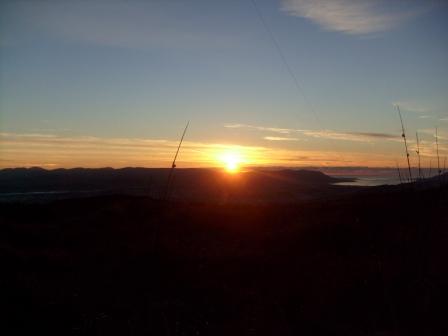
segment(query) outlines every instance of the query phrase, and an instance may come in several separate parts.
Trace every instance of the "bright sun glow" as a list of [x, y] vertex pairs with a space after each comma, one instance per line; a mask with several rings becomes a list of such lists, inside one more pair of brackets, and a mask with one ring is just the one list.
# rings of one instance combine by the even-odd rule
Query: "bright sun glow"
[[239, 171], [242, 160], [240, 153], [239, 153], [235, 151], [229, 151], [220, 155], [220, 161], [225, 164], [225, 168], [229, 173], [234, 173]]

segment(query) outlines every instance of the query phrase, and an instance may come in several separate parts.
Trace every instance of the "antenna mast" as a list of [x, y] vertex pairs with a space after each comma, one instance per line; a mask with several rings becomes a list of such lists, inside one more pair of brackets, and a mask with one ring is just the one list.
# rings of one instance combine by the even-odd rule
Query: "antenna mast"
[[172, 181], [174, 170], [176, 167], [176, 162], [182, 143], [187, 130], [189, 125], [189, 121], [188, 121], [184, 130], [181, 138], [176, 152], [172, 163], [167, 182], [164, 198], [164, 200], [168, 200], [169, 195], [172, 182]]
[[397, 109], [399, 116], [402, 128], [402, 135], [404, 142], [406, 155], [408, 167], [409, 175], [409, 181], [412, 182], [412, 175], [410, 161], [410, 156], [408, 150], [407, 142], [405, 132], [404, 126], [399, 105], [395, 105]]
[[418, 156], [418, 169], [419, 179], [423, 178], [422, 177], [421, 164], [420, 152], [419, 145], [419, 141], [418, 132], [416, 132], [417, 151], [416, 152]]

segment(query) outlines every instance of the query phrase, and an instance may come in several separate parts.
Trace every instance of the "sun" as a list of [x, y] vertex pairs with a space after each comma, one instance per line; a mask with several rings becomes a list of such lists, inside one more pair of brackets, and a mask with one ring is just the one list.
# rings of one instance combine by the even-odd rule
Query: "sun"
[[231, 173], [235, 173], [239, 171], [242, 160], [240, 153], [239, 153], [235, 151], [229, 151], [220, 155], [220, 160], [224, 165], [225, 168], [227, 172]]

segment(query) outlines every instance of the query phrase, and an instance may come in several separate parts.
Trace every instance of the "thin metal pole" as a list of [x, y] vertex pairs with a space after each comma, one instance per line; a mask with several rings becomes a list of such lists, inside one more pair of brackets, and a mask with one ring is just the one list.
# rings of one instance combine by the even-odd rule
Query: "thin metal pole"
[[399, 105], [395, 105], [397, 109], [399, 116], [402, 128], [402, 135], [404, 142], [406, 155], [408, 167], [409, 175], [409, 181], [412, 182], [412, 175], [410, 161], [410, 156], [408, 150], [407, 142], [405, 132], [404, 126]]
[[419, 179], [423, 178], [422, 177], [421, 164], [420, 152], [419, 145], [419, 141], [418, 132], [416, 132], [417, 151], [416, 152], [418, 156], [418, 169]]
[[[184, 130], [175, 155], [172, 163], [168, 178], [166, 187], [165, 192], [162, 199], [163, 201], [167, 201], [170, 193], [170, 189], [171, 187], [174, 170], [176, 166], [176, 160], [182, 144], [185, 135], [188, 127], [189, 125], [189, 120]], [[156, 221], [154, 228], [152, 246], [153, 244], [153, 250], [154, 256], [157, 256], [158, 250], [158, 241], [160, 233], [161, 227], [160, 228], [160, 223]]]
[[176, 152], [172, 163], [167, 182], [164, 198], [164, 200], [168, 200], [169, 195], [172, 182], [172, 181], [174, 170], [176, 167], [176, 162], [182, 143], [189, 125], [189, 120], [184, 130]]

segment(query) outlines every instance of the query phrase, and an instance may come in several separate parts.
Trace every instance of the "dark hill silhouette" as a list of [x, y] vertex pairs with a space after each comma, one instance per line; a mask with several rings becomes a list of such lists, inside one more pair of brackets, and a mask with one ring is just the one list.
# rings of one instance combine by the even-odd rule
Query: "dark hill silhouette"
[[[338, 198], [290, 203], [236, 204], [161, 202], [150, 198], [119, 195], [57, 201], [43, 204], [27, 203], [0, 203], [0, 263], [3, 267], [0, 282], [0, 335], [27, 335], [37, 333], [48, 335], [257, 335], [261, 336], [282, 335], [392, 335], [396, 336], [447, 335], [446, 311], [448, 275], [446, 264], [448, 257], [448, 186], [440, 177], [433, 183], [372, 188]], [[297, 173], [288, 172], [273, 177], [284, 179], [295, 178]], [[254, 183], [265, 178], [262, 172], [253, 175]], [[197, 170], [185, 171], [192, 180]]]
[[[176, 169], [170, 196], [175, 199], [183, 200], [210, 201], [294, 201], [298, 199], [319, 197], [323, 195], [332, 194], [350, 189], [332, 185], [332, 183], [344, 181], [344, 179], [331, 177], [317, 171], [283, 169], [273, 170], [254, 169], [236, 174], [230, 174], [220, 169]], [[107, 168], [97, 169], [88, 169], [82, 168], [46, 170], [39, 168], [0, 169], [0, 193], [53, 192], [75, 192], [80, 191], [137, 195], [149, 195], [155, 198], [160, 198], [165, 192], [169, 169], [128, 168], [118, 169]]]

